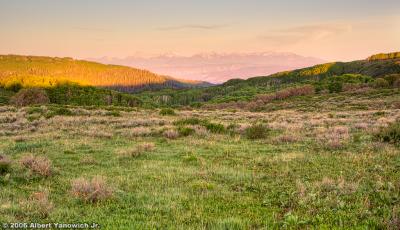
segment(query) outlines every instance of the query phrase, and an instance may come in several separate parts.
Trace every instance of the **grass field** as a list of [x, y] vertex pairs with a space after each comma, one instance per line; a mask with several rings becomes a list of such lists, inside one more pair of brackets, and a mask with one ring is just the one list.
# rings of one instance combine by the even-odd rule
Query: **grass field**
[[[274, 102], [263, 113], [238, 111], [175, 110], [176, 115], [161, 116], [159, 110], [127, 109], [115, 107], [100, 109], [85, 107], [59, 107], [49, 106], [16, 108], [8, 106], [0, 106], [0, 153], [10, 159], [11, 167], [0, 175], [0, 222], [59, 222], [66, 223], [96, 222], [106, 229], [302, 229], [310, 228], [327, 229], [335, 228], [383, 229], [400, 227], [400, 151], [395, 145], [380, 142], [374, 138], [374, 133], [400, 119], [400, 94], [398, 89], [377, 91], [367, 94], [348, 93], [325, 96], [315, 95], [294, 98], [283, 102]], [[95, 190], [85, 196], [84, 188], [90, 189], [91, 179], [95, 178]], [[32, 154], [38, 163], [36, 168], [26, 162]], [[253, 125], [259, 123], [260, 131]]]

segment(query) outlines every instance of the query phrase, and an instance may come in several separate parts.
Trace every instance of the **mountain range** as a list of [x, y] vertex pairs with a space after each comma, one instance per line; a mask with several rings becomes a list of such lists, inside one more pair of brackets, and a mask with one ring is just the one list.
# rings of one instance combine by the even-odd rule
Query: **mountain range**
[[87, 58], [89, 60], [107, 64], [115, 64], [134, 67], [138, 68], [147, 69], [159, 74], [172, 76], [180, 78], [204, 81], [215, 83], [222, 83], [230, 79], [235, 78], [247, 79], [252, 76], [263, 76], [282, 71], [293, 70], [319, 64], [326, 62], [320, 58], [306, 57], [291, 53], [269, 52], [257, 52], [255, 53], [203, 53], [190, 56], [181, 56], [172, 54], [168, 54], [152, 57], [140, 57], [132, 56], [124, 58], [112, 58], [108, 57], [96, 58]]

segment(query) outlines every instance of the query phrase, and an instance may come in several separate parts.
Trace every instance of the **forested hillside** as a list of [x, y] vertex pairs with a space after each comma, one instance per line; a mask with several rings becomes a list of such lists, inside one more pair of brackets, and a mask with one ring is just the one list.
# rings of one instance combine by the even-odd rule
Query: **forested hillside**
[[51, 87], [61, 83], [72, 82], [81, 85], [104, 87], [114, 89], [125, 92], [134, 92], [146, 89], [156, 89], [171, 88], [176, 89], [198, 87], [207, 85], [207, 83], [195, 81], [178, 80], [167, 76], [163, 76], [144, 70], [121, 66], [111, 65], [105, 65], [93, 62], [84, 61], [67, 58], [58, 58], [27, 56], [7, 55], [5, 56], [0, 56], [0, 86], [5, 88], [24, 87]]

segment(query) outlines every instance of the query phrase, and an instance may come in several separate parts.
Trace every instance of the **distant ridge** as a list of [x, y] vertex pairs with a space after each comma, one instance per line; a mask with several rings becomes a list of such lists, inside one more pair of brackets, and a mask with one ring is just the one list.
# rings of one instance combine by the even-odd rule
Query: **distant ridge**
[[77, 60], [69, 58], [12, 55], [0, 55], [0, 86], [5, 86], [18, 83], [25, 87], [34, 86], [45, 87], [49, 87], [62, 82], [73, 82], [82, 85], [86, 85], [109, 88], [124, 92], [135, 92], [143, 90], [169, 89], [179, 89], [201, 87], [212, 85], [206, 82], [175, 79], [168, 76], [159, 75], [146, 70], [116, 65], [106, 65], [89, 61]]
[[396, 59], [400, 58], [400, 52], [394, 52], [390, 53], [382, 53], [373, 55], [366, 59], [369, 61], [380, 60]]
[[133, 67], [147, 69], [159, 74], [163, 74], [182, 78], [187, 78], [216, 83], [222, 83], [233, 78], [240, 78], [245, 79], [251, 76], [256, 76], [272, 74], [277, 72], [296, 69], [323, 63], [327, 61], [316, 58], [301, 56], [293, 53], [273, 52], [256, 52], [252, 53], [201, 53], [189, 56], [184, 56], [171, 54], [167, 54], [153, 57], [146, 57], [134, 56], [123, 58], [113, 58], [107, 57], [87, 59], [94, 61], [107, 64], [116, 64]]

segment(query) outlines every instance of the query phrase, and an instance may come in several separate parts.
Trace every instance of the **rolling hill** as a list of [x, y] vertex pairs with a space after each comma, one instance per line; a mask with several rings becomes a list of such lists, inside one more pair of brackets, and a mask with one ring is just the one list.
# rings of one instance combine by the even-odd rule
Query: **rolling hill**
[[336, 76], [340, 76], [350, 74], [370, 77], [374, 79], [380, 78], [392, 74], [400, 74], [400, 52], [395, 53], [374, 55], [364, 60], [348, 62], [337, 62], [322, 64], [311, 67], [291, 71], [281, 72], [267, 76], [252, 77], [246, 80], [240, 79], [233, 79], [228, 81], [221, 85], [201, 89], [181, 90], [167, 90], [156, 92], [145, 92], [141, 94], [141, 98], [148, 101], [154, 101], [160, 104], [181, 106], [182, 105], [195, 105], [213, 103], [224, 103], [234, 101], [248, 101], [252, 100], [258, 95], [277, 91], [283, 88], [305, 84], [311, 84], [316, 86], [325, 79]]
[[147, 89], [151, 90], [168, 88], [175, 89], [201, 87], [211, 85], [205, 82], [195, 81], [181, 80], [166, 76], [155, 74], [150, 71], [115, 65], [106, 65], [93, 62], [79, 60], [75, 60], [71, 58], [58, 58], [30, 56], [2, 55], [0, 58], [0, 85], [6, 88], [18, 84], [24, 87], [30, 87], [34, 86], [41, 87], [50, 87], [63, 82], [72, 82], [80, 85], [102, 87], [117, 90], [123, 92], [135, 92]]

